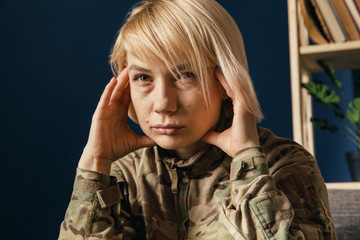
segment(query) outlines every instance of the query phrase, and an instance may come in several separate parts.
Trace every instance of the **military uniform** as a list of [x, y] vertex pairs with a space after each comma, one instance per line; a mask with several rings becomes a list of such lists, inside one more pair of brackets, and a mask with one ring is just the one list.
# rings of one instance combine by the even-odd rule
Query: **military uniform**
[[110, 177], [94, 172], [77, 169], [72, 197], [61, 227], [59, 239], [223, 239], [336, 239], [335, 232], [329, 209], [327, 191], [315, 160], [307, 151], [291, 140], [277, 137], [270, 130], [258, 128], [260, 145], [240, 150], [233, 159], [213, 145], [187, 160], [182, 160], [169, 156], [161, 147], [151, 147], [138, 150], [113, 163]]

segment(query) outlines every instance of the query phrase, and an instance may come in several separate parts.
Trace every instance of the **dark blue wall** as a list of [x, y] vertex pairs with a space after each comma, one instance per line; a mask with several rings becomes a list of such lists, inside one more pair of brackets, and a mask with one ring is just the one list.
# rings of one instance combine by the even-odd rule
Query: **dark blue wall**
[[[0, 36], [1, 122], [2, 184], [1, 211], [5, 223], [2, 227], [1, 239], [57, 239], [59, 227], [71, 195], [73, 180], [77, 163], [87, 139], [91, 117], [103, 88], [112, 76], [108, 63], [108, 56], [116, 34], [124, 19], [126, 12], [137, 1], [63, 0], [36, 0], [32, 1], [18, 0], [1, 0], [0, 5]], [[230, 0], [221, 0], [220, 2], [236, 20], [243, 34], [251, 73], [265, 117], [261, 125], [270, 128], [277, 134], [292, 139], [288, 43], [287, 8], [285, 1], [242, 1], [241, 7], [237, 2]], [[321, 163], [323, 173], [333, 168]]]
[[[315, 154], [321, 171], [324, 178], [327, 182], [346, 182], [351, 181], [349, 170], [345, 158], [345, 152], [356, 151], [357, 147], [345, 137], [327, 131], [323, 131], [318, 128], [314, 128], [315, 140]], [[345, 127], [343, 125], [336, 117], [330, 107], [314, 100], [313, 105], [314, 117], [328, 119], [333, 124], [339, 127], [338, 133], [346, 133]], [[339, 80], [341, 80], [345, 94], [352, 100], [353, 94], [353, 87], [352, 74], [350, 70], [344, 70], [342, 71], [337, 71], [337, 76]], [[320, 80], [332, 86], [329, 79], [324, 73], [317, 73], [312, 76], [314, 80]], [[348, 103], [341, 97], [340, 106], [343, 109], [347, 109]], [[343, 123], [351, 126], [350, 122], [345, 119]]]

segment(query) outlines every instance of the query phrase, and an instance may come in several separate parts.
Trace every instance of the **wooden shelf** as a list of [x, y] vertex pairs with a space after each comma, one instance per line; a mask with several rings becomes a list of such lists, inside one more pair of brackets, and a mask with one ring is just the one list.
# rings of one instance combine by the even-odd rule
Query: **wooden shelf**
[[318, 64], [317, 65], [317, 60], [322, 60], [329, 64], [334, 68], [338, 70], [347, 69], [360, 69], [360, 40], [358, 41], [352, 41], [340, 43], [336, 43], [316, 45], [302, 46], [299, 49], [300, 60], [303, 65], [307, 71], [312, 72], [321, 72], [322, 70]]
[[309, 37], [301, 11], [300, 0], [288, 0], [289, 43], [290, 66], [291, 82], [292, 110], [293, 132], [293, 139], [297, 142], [302, 145], [311, 153], [315, 155], [313, 123], [311, 122], [312, 114], [312, 100], [311, 96], [305, 89], [301, 87], [301, 83], [306, 83], [311, 81], [311, 74], [317, 72], [322, 72], [322, 70], [316, 61], [322, 60], [330, 65], [337, 70], [350, 69], [360, 69], [360, 40], [337, 43], [314, 45], [309, 45]]
[[328, 189], [338, 189], [355, 190], [360, 190], [360, 182], [341, 182], [337, 183], [326, 183], [327, 190]]

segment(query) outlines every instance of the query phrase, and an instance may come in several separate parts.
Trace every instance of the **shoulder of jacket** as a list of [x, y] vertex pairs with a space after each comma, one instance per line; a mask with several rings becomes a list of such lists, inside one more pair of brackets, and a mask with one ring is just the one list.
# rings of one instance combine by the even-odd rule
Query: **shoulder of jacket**
[[286, 165], [293, 163], [306, 164], [311, 164], [315, 162], [315, 160], [313, 156], [299, 144], [294, 141], [293, 140], [277, 136], [273, 132], [266, 128], [258, 127], [259, 138], [260, 140], [260, 144], [263, 148], [264, 152], [266, 155], [269, 163], [269, 167], [276, 166], [277, 168]]

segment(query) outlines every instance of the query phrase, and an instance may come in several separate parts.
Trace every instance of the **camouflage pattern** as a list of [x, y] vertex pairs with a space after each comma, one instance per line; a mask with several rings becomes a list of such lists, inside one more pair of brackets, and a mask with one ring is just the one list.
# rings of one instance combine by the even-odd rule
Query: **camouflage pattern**
[[290, 140], [277, 137], [270, 130], [259, 128], [260, 146], [256, 146], [239, 151], [233, 159], [217, 148], [212, 146], [189, 159], [182, 160], [171, 157], [163, 149], [156, 147], [140, 149], [113, 163], [111, 177], [78, 169], [77, 171], [73, 194], [63, 222], [61, 226], [59, 239], [225, 239], [336, 239], [335, 232], [329, 209], [327, 192], [315, 159], [299, 145]]

